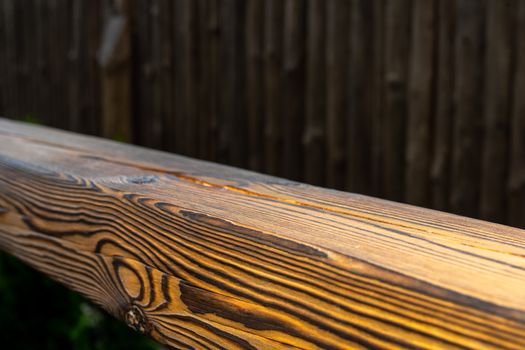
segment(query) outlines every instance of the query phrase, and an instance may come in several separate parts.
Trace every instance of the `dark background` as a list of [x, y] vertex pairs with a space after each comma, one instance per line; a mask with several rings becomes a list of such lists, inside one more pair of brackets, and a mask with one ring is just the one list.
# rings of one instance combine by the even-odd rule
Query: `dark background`
[[[0, 0], [0, 115], [89, 134], [98, 135], [277, 175], [305, 182], [395, 200], [525, 228], [525, 0], [245, 0]], [[65, 341], [92, 344], [94, 339], [111, 339], [111, 349], [119, 344], [108, 331], [107, 318], [97, 326], [89, 323], [84, 329], [87, 339], [70, 335], [81, 316], [97, 310], [17, 263], [2, 257], [0, 276], [0, 324], [7, 324], [0, 333], [24, 323], [26, 332], [41, 332], [41, 340], [64, 337]], [[29, 303], [20, 291], [47, 286], [52, 301], [43, 307], [35, 294]], [[55, 306], [71, 298], [71, 304], [61, 315]], [[26, 303], [45, 310], [28, 315]], [[57, 331], [51, 325], [67, 320], [62, 329]]]

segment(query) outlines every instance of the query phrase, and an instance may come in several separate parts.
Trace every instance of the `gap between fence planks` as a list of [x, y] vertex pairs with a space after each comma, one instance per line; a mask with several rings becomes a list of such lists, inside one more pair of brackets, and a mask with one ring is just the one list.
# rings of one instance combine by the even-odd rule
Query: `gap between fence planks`
[[114, 142], [0, 119], [0, 248], [86, 296], [137, 330], [175, 348], [269, 349], [296, 348], [302, 349], [393, 348], [472, 348], [517, 349], [525, 347], [525, 232], [518, 229], [358, 195], [323, 189], [260, 174]]

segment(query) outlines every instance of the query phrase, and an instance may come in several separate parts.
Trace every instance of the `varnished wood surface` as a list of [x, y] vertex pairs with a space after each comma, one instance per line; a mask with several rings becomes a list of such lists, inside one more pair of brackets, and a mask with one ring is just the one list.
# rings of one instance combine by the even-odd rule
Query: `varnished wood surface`
[[79, 291], [137, 330], [178, 349], [274, 349], [424, 348], [525, 349], [525, 231], [358, 195], [322, 189], [277, 178], [128, 145], [7, 121], [0, 119], [0, 247], [75, 290]]

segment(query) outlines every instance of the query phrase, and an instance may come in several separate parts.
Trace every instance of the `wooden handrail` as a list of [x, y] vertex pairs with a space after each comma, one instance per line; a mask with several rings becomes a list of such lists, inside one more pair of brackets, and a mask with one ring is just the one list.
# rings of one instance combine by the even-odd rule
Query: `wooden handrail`
[[0, 247], [76, 291], [82, 293], [133, 328], [175, 348], [270, 349], [297, 348], [301, 349], [392, 348], [525, 348], [525, 231], [518, 229], [358, 195], [315, 187], [256, 173], [105, 140], [0, 119]]

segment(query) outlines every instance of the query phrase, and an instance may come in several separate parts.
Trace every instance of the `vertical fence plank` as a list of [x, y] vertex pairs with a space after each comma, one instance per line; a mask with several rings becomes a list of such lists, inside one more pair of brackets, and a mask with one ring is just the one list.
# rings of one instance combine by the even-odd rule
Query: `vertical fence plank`
[[305, 0], [285, 0], [284, 28], [284, 72], [285, 76], [284, 87], [285, 102], [284, 106], [283, 131], [284, 136], [283, 155], [283, 175], [288, 178], [299, 181], [303, 179], [303, 158], [296, 156], [302, 152], [302, 140], [304, 121], [304, 66], [305, 44]]
[[197, 89], [198, 113], [197, 117], [198, 121], [198, 128], [196, 138], [198, 157], [202, 159], [209, 159], [209, 152], [211, 140], [209, 136], [209, 123], [212, 111], [211, 98], [210, 100], [211, 90], [211, 60], [210, 39], [209, 20], [210, 0], [198, 0], [197, 5], [197, 32], [198, 50], [199, 54], [197, 64], [199, 75], [199, 81]]
[[305, 180], [309, 183], [319, 185], [324, 184], [325, 178], [325, 122], [326, 116], [325, 53], [325, 29], [326, 9], [324, 0], [308, 0], [307, 15], [307, 31], [306, 35], [307, 41], [306, 70], [305, 113], [306, 117], [304, 134], [303, 138], [304, 144], [304, 162]]
[[165, 135], [164, 129], [163, 106], [162, 95], [163, 95], [161, 83], [162, 79], [161, 65], [162, 47], [162, 40], [163, 30], [161, 27], [161, 20], [162, 12], [165, 11], [162, 0], [149, 0], [150, 6], [148, 14], [150, 18], [150, 33], [149, 52], [150, 58], [149, 62], [150, 66], [151, 80], [150, 90], [151, 98], [151, 104], [149, 110], [149, 122], [151, 126], [150, 133], [152, 133], [151, 138], [152, 142], [151, 146], [160, 149], [164, 144], [163, 140]]
[[[177, 68], [180, 57], [178, 42], [180, 39], [180, 33], [178, 29], [179, 8], [178, 1], [167, 0], [163, 5], [161, 17], [163, 35], [164, 39], [162, 45], [163, 68], [162, 77], [163, 91], [162, 95], [165, 100], [163, 103], [164, 116], [163, 117], [163, 148], [171, 152], [177, 152], [179, 143], [180, 142], [178, 138], [179, 134], [177, 121], [179, 104], [177, 99], [179, 96], [178, 92], [179, 80]], [[140, 46], [140, 43], [135, 44]]]
[[3, 16], [2, 20], [4, 23], [5, 33], [4, 44], [5, 46], [1, 49], [5, 51], [6, 74], [3, 78], [6, 85], [5, 94], [5, 98], [8, 103], [6, 104], [5, 109], [6, 116], [11, 117], [17, 117], [17, 104], [15, 76], [17, 67], [16, 61], [15, 42], [15, 31], [14, 24], [15, 16], [14, 9], [15, 1], [11, 0], [6, 0], [2, 2], [3, 10]]
[[347, 130], [348, 120], [348, 71], [349, 49], [349, 21], [350, 9], [349, 2], [344, 0], [334, 0], [326, 3], [327, 9], [326, 55], [327, 72], [327, 121], [327, 185], [334, 188], [344, 188], [346, 173], [345, 165], [346, 149], [345, 135]]
[[161, 49], [160, 36], [162, 31], [160, 18], [162, 9], [162, 4], [160, 0], [138, 2], [142, 8], [134, 10], [136, 18], [138, 19], [138, 31], [141, 44], [139, 56], [140, 66], [140, 84], [137, 88], [141, 100], [140, 115], [140, 135], [145, 145], [159, 149], [166, 145], [163, 139], [164, 135], [163, 126], [165, 119], [162, 114], [162, 94], [160, 65], [161, 59]]
[[149, 22], [148, 24], [149, 28], [148, 59], [148, 83], [150, 103], [148, 114], [148, 130], [149, 146], [159, 149], [163, 148], [164, 128], [163, 104], [162, 69], [161, 65], [162, 59], [162, 45], [163, 29], [161, 26], [161, 14], [164, 10], [162, 0], [152, 0], [147, 2], [149, 4], [148, 11]]
[[376, 27], [381, 18], [375, 9], [378, 3], [365, 0], [356, 0], [352, 2], [350, 24], [350, 63], [349, 114], [349, 126], [347, 140], [348, 151], [346, 160], [347, 166], [347, 181], [346, 188], [352, 192], [367, 193], [372, 192], [373, 153], [372, 144], [374, 125], [374, 117], [377, 101], [377, 79], [379, 68], [378, 62], [373, 59], [376, 54], [376, 47], [378, 39]]
[[56, 126], [56, 115], [55, 104], [56, 92], [60, 93], [56, 85], [56, 79], [54, 79], [55, 73], [55, 55], [56, 49], [53, 43], [58, 39], [56, 36], [55, 14], [53, 5], [56, 4], [56, 0], [52, 0], [48, 1], [45, 1], [43, 5], [45, 13], [45, 18], [47, 30], [41, 38], [45, 42], [44, 46], [43, 55], [46, 56], [46, 67], [45, 76], [43, 81], [47, 82], [50, 92], [47, 97], [48, 101], [47, 119], [46, 123], [52, 126]]
[[[38, 84], [48, 84], [50, 71], [49, 58], [48, 50], [49, 51], [47, 36], [48, 38], [50, 29], [49, 26], [49, 17], [47, 5], [47, 1], [41, 0], [36, 0], [35, 3], [37, 7], [37, 19], [35, 25], [36, 47], [37, 67], [37, 71], [36, 71]], [[38, 106], [37, 117], [43, 124], [49, 124], [50, 121], [49, 117], [51, 113], [51, 96], [52, 90], [49, 88], [39, 90], [37, 102]]]
[[197, 2], [192, 0], [186, 0], [184, 16], [184, 48], [181, 54], [184, 55], [183, 77], [184, 83], [184, 95], [186, 106], [185, 124], [186, 126], [185, 137], [187, 155], [194, 157], [198, 155], [198, 144], [196, 141], [198, 134], [198, 112], [200, 103], [198, 100], [198, 86], [200, 78], [199, 74], [198, 63], [199, 50], [197, 30], [196, 29], [198, 17], [197, 9]]
[[48, 51], [50, 67], [49, 82], [49, 87], [53, 93], [51, 96], [51, 113], [49, 116], [51, 126], [57, 127], [61, 127], [65, 116], [61, 111], [63, 103], [62, 96], [64, 96], [64, 89], [62, 85], [63, 81], [62, 72], [63, 66], [62, 45], [64, 41], [65, 28], [61, 28], [61, 23], [62, 17], [60, 13], [62, 6], [62, 0], [48, 0], [48, 6], [50, 26], [50, 35], [46, 36], [49, 44], [49, 51]]
[[131, 113], [131, 54], [129, 12], [129, 1], [113, 1], [108, 3], [108, 9], [105, 18], [104, 28], [98, 60], [100, 65], [101, 81], [102, 116], [102, 136], [113, 139], [130, 142], [132, 136]]
[[237, 0], [221, 0], [221, 11], [220, 18], [222, 31], [221, 44], [221, 75], [220, 98], [221, 102], [219, 127], [221, 131], [219, 139], [220, 155], [219, 160], [240, 167], [245, 166], [247, 158], [246, 135], [246, 121], [243, 115], [244, 111], [243, 99], [238, 96], [244, 91], [244, 80], [243, 76], [244, 68], [243, 52], [244, 48], [244, 31], [242, 30], [245, 2]]
[[432, 203], [433, 208], [441, 210], [448, 210], [449, 206], [450, 177], [451, 167], [452, 129], [453, 115], [454, 59], [455, 11], [454, 0], [443, 0], [438, 2], [438, 16], [437, 23], [438, 31], [436, 44], [437, 48], [436, 79], [436, 101], [433, 137], [433, 157], [431, 173]]
[[264, 53], [265, 97], [264, 101], [265, 107], [265, 128], [264, 132], [265, 152], [265, 171], [271, 174], [282, 175], [282, 106], [283, 102], [282, 95], [282, 42], [283, 20], [283, 5], [281, 0], [268, 0], [265, 2], [264, 25], [264, 34], [265, 38]]
[[[69, 2], [68, 15], [69, 21], [67, 25], [69, 33], [69, 40], [67, 47], [67, 75], [65, 79], [67, 87], [67, 113], [65, 124], [69, 130], [90, 134], [98, 134], [99, 121], [102, 113], [99, 108], [101, 102], [99, 78], [99, 70], [98, 55], [101, 37], [100, 32], [99, 17], [103, 17], [101, 13], [101, 1], [78, 0], [73, 2]], [[37, 54], [38, 43], [36, 43], [33, 49]], [[42, 108], [37, 100], [37, 111]], [[39, 21], [38, 14], [35, 19], [35, 24]], [[34, 84], [38, 90], [38, 80]], [[38, 79], [38, 75], [35, 71], [35, 79]]]
[[36, 91], [40, 91], [39, 72], [39, 65], [40, 59], [38, 56], [38, 48], [39, 46], [37, 33], [39, 20], [39, 5], [38, 1], [31, 1], [32, 15], [31, 21], [32, 25], [27, 32], [29, 37], [28, 42], [28, 46], [31, 57], [31, 65], [30, 70], [31, 80], [29, 90], [30, 88], [32, 105], [31, 112], [33, 116], [38, 117], [40, 109], [40, 97], [41, 93]]
[[84, 88], [84, 94], [87, 90], [79, 83], [83, 80], [81, 60], [81, 50], [87, 45], [83, 41], [84, 37], [82, 36], [83, 28], [87, 27], [86, 18], [83, 14], [85, 0], [80, 0], [71, 3], [71, 8], [69, 29], [71, 34], [68, 48], [68, 102], [69, 106], [68, 113], [69, 117], [68, 122], [68, 129], [77, 132], [83, 131], [80, 126], [82, 118], [81, 113], [81, 94]]
[[14, 39], [12, 49], [14, 61], [12, 63], [14, 64], [13, 69], [13, 84], [11, 88], [14, 90], [16, 112], [16, 117], [20, 118], [26, 116], [24, 99], [25, 93], [26, 81], [24, 73], [24, 69], [26, 57], [24, 50], [24, 40], [18, 39], [23, 36], [24, 29], [22, 23], [24, 20], [24, 5], [23, 1], [15, 1], [13, 4], [13, 11], [12, 26], [13, 34], [17, 36]]
[[263, 97], [262, 53], [263, 47], [263, 19], [261, 15], [263, 13], [264, 5], [263, 0], [248, 0], [246, 6], [246, 16], [245, 25], [246, 37], [245, 42], [246, 52], [246, 77], [245, 98], [247, 125], [248, 132], [249, 160], [248, 165], [250, 169], [257, 171], [262, 171], [263, 149], [264, 108]]
[[160, 93], [161, 97], [162, 129], [162, 148], [167, 151], [176, 152], [176, 130], [177, 126], [175, 120], [176, 116], [175, 89], [175, 72], [178, 52], [175, 49], [175, 36], [174, 23], [176, 2], [171, 0], [165, 0], [161, 3], [159, 19], [160, 34], [162, 38], [159, 45], [160, 83], [161, 89]]
[[0, 6], [0, 47], [3, 49], [0, 49], [0, 77], [2, 77], [0, 80], [0, 115], [5, 116], [6, 110], [8, 108], [9, 102], [7, 99], [7, 84], [6, 80], [8, 66], [6, 60], [7, 34], [6, 27], [6, 23], [4, 19], [4, 5], [3, 2]]
[[187, 0], [176, 0], [174, 3], [174, 66], [174, 120], [175, 118], [173, 134], [175, 141], [175, 148], [176, 152], [187, 155], [189, 152], [189, 142], [191, 138], [188, 132], [190, 130], [189, 121], [189, 117], [191, 114], [191, 104], [187, 97], [190, 93], [191, 83], [186, 80], [190, 74], [188, 61], [189, 57], [189, 47], [191, 47], [190, 38], [190, 20], [189, 16], [191, 3]]
[[405, 198], [406, 202], [420, 206], [428, 206], [430, 202], [429, 180], [430, 176], [431, 134], [433, 97], [434, 49], [434, 1], [428, 0], [426, 1], [417, 1], [413, 2], [412, 23], [412, 32], [409, 80], [408, 85], [409, 95], [407, 129], [406, 155]]
[[185, 98], [185, 84], [184, 80], [185, 60], [185, 28], [186, 22], [184, 18], [185, 14], [185, 9], [187, 5], [185, 0], [175, 0], [173, 4], [173, 16], [174, 64], [173, 88], [174, 100], [174, 110], [173, 123], [171, 124], [173, 136], [174, 150], [179, 153], [186, 154], [186, 134], [187, 106]]
[[216, 159], [216, 153], [215, 149], [217, 136], [217, 117], [218, 107], [217, 102], [218, 88], [217, 90], [218, 79], [217, 74], [219, 29], [217, 0], [201, 0], [199, 3], [200, 23], [201, 28], [200, 33], [201, 55], [200, 65], [201, 78], [200, 87], [199, 108], [200, 114], [199, 121], [201, 157], [205, 159]]
[[[235, 96], [236, 75], [235, 70], [241, 68], [234, 66], [235, 59], [234, 55], [235, 51], [235, 34], [231, 27], [236, 25], [234, 15], [234, 0], [219, 0], [219, 25], [221, 29], [221, 33], [219, 51], [219, 91], [218, 95], [219, 101], [218, 128], [218, 161], [224, 163], [232, 165], [234, 163], [232, 146], [233, 140], [237, 135], [233, 134], [235, 120], [236, 116], [235, 105], [236, 105]], [[233, 58], [234, 62], [230, 62]]]
[[482, 102], [479, 96], [483, 96], [483, 72], [482, 68], [483, 56], [483, 37], [484, 1], [457, 0], [458, 12], [456, 44], [455, 52], [456, 56], [456, 73], [455, 90], [456, 112], [454, 127], [452, 177], [451, 207], [454, 212], [467, 216], [477, 216], [480, 184], [479, 178], [480, 170], [480, 155], [482, 131]]
[[[32, 71], [34, 55], [31, 51], [34, 44], [32, 32], [33, 28], [27, 23], [34, 23], [34, 7], [29, 2], [21, 1], [17, 1], [17, 5], [19, 6], [17, 17], [17, 32], [20, 39], [17, 40], [19, 47], [18, 61], [20, 66], [20, 70], [17, 79], [17, 83], [20, 87], [20, 91], [19, 95], [21, 108], [20, 115], [30, 115], [34, 117], [34, 105], [35, 93], [31, 90], [32, 86]], [[70, 16], [64, 16], [66, 21]]]
[[487, 46], [487, 55], [484, 68], [486, 79], [484, 117], [484, 128], [485, 133], [481, 175], [482, 179], [481, 186], [480, 217], [486, 220], [498, 222], [503, 222], [506, 211], [506, 187], [505, 180], [507, 176], [508, 152], [508, 143], [511, 85], [511, 58], [513, 50], [512, 34], [514, 30], [512, 23], [513, 5], [514, 0], [503, 0], [501, 1], [488, 1], [486, 10], [487, 16], [486, 34]]
[[513, 104], [511, 130], [511, 149], [510, 170], [509, 183], [508, 187], [509, 191], [509, 224], [518, 227], [525, 228], [525, 217], [524, 213], [525, 203], [525, 100], [522, 95], [525, 90], [525, 1], [518, 0], [516, 36], [514, 44], [516, 48], [515, 63], [515, 78], [513, 96]]
[[56, 71], [58, 83], [61, 91], [60, 95], [64, 98], [57, 99], [58, 113], [58, 119], [57, 126], [63, 129], [67, 129], [69, 124], [68, 120], [69, 108], [69, 104], [67, 103], [68, 89], [69, 85], [67, 80], [68, 54], [68, 44], [70, 41], [71, 31], [69, 30], [70, 8], [68, 0], [61, 0], [58, 4], [57, 18], [58, 26], [58, 30], [61, 34], [59, 38], [58, 51], [60, 69], [58, 66]]
[[173, 77], [174, 73], [173, 66], [174, 57], [173, 42], [173, 31], [171, 30], [173, 17], [173, 1], [169, 0], [163, 0], [159, 5], [159, 18], [158, 29], [159, 27], [158, 60], [159, 82], [160, 92], [158, 90], [159, 98], [162, 128], [162, 148], [168, 150], [172, 150], [175, 126], [171, 124], [173, 120], [174, 111], [173, 94]]
[[101, 91], [99, 69], [96, 59], [100, 45], [100, 40], [102, 33], [102, 0], [84, 1], [84, 6], [87, 23], [87, 27], [84, 32], [86, 45], [84, 46], [83, 63], [81, 69], [86, 83], [83, 87], [81, 94], [82, 98], [82, 111], [83, 115], [82, 122], [82, 127], [83, 132], [90, 132], [98, 135], [101, 131], [101, 122], [100, 118], [101, 114]]
[[219, 107], [219, 92], [220, 88], [219, 71], [220, 70], [219, 63], [220, 30], [219, 19], [219, 7], [218, 0], [209, 0], [209, 4], [208, 17], [206, 23], [207, 29], [209, 33], [209, 48], [210, 52], [209, 57], [209, 76], [210, 94], [209, 96], [210, 112], [207, 128], [207, 136], [210, 140], [209, 147], [209, 155], [208, 159], [215, 161], [218, 159], [218, 139], [219, 119], [218, 115]]
[[408, 63], [410, 44], [410, 26], [411, 0], [393, 0], [386, 1], [385, 14], [385, 52], [384, 60], [385, 70], [384, 74], [385, 104], [382, 134], [383, 138], [383, 190], [386, 199], [402, 201], [404, 192], [404, 178], [405, 125], [407, 113], [407, 93], [408, 87], [407, 78]]
[[150, 136], [150, 126], [147, 119], [143, 116], [148, 115], [148, 108], [151, 103], [149, 96], [149, 83], [150, 67], [148, 63], [149, 35], [149, 16], [144, 14], [149, 14], [149, 3], [144, 1], [131, 1], [131, 19], [133, 23], [131, 28], [132, 41], [140, 44], [132, 44], [134, 72], [133, 77], [134, 81], [133, 92], [135, 96], [133, 106], [136, 119], [134, 133], [134, 137], [137, 143], [147, 146], [151, 145]]
[[371, 75], [373, 90], [373, 97], [371, 100], [371, 116], [370, 114], [372, 132], [371, 133], [372, 141], [370, 146], [372, 167], [370, 176], [371, 180], [371, 194], [382, 197], [384, 196], [383, 185], [383, 136], [382, 138], [383, 131], [385, 103], [384, 83], [385, 67], [383, 63], [385, 52], [385, 14], [385, 1], [373, 1], [373, 14], [375, 19], [372, 28], [373, 51], [374, 53], [372, 57], [369, 61], [374, 67]]

